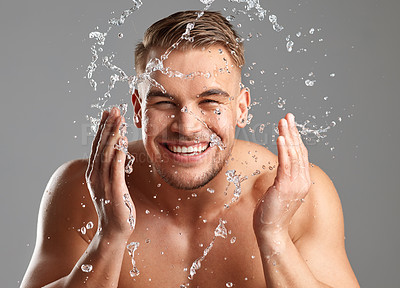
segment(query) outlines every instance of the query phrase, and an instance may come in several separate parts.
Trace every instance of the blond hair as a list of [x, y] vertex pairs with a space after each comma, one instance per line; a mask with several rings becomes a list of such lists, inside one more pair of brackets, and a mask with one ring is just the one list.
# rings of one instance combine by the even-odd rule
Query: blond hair
[[193, 42], [184, 40], [179, 45], [177, 49], [184, 51], [184, 50], [194, 48], [207, 48], [213, 45], [219, 44], [224, 46], [231, 54], [232, 59], [239, 68], [244, 65], [244, 49], [243, 44], [233, 27], [225, 17], [219, 12], [205, 11], [203, 15], [195, 21], [201, 11], [182, 11], [173, 14], [156, 22], [147, 29], [144, 35], [143, 41], [137, 44], [135, 51], [135, 68], [137, 73], [144, 72], [149, 51], [153, 48], [163, 48], [167, 49], [177, 42], [185, 32], [187, 24], [195, 22], [195, 26], [190, 32], [190, 36], [193, 37]]

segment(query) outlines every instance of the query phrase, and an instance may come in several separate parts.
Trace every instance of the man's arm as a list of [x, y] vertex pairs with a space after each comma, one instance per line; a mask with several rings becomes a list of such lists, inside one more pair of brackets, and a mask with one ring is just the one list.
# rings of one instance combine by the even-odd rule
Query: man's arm
[[[298, 134], [292, 115], [288, 114], [279, 124], [280, 136], [278, 140], [278, 153], [279, 165], [274, 185], [269, 188], [256, 208], [254, 216], [254, 228], [257, 238], [263, 263], [265, 279], [268, 287], [303, 287], [307, 288], [316, 287], [359, 287], [346, 255], [344, 244], [344, 232], [342, 211], [339, 198], [333, 185], [329, 178], [317, 167], [309, 168], [307, 151]], [[288, 233], [291, 223], [301, 226], [301, 233], [294, 238]]]
[[[47, 187], [40, 207], [37, 238], [35, 250], [21, 287], [106, 287], [117, 286], [127, 242], [132, 231], [127, 220], [130, 216], [123, 197], [128, 192], [124, 178], [124, 171], [125, 153], [113, 149], [119, 138], [119, 128], [122, 120], [118, 110], [113, 114], [104, 113], [98, 132], [93, 143], [91, 156], [85, 176], [85, 165], [80, 161], [71, 162], [59, 168], [52, 177]], [[83, 239], [77, 230], [89, 221], [95, 222], [98, 229], [89, 244]], [[89, 201], [84, 208], [80, 203]], [[82, 265], [86, 265], [90, 269], [82, 269]], [[96, 211], [93, 209], [92, 200]], [[88, 183], [89, 193], [86, 187]]]

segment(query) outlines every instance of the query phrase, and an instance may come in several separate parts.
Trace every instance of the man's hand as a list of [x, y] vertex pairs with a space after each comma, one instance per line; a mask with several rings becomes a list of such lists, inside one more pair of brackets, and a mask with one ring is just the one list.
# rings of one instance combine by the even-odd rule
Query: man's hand
[[281, 235], [287, 236], [289, 225], [293, 216], [300, 206], [307, 194], [311, 184], [309, 171], [308, 152], [301, 139], [295, 123], [294, 116], [289, 113], [285, 118], [281, 119], [278, 126], [280, 135], [277, 140], [278, 154], [278, 163], [277, 174], [273, 186], [270, 187], [259, 202], [255, 210], [253, 223], [255, 232], [259, 242], [264, 243], [265, 238], [274, 239], [279, 239]]
[[101, 235], [105, 235], [109, 237], [115, 237], [128, 239], [133, 231], [136, 212], [125, 181], [125, 171], [124, 169], [126, 156], [124, 152], [114, 148], [115, 145], [121, 143], [120, 138], [127, 143], [126, 137], [122, 137], [119, 132], [120, 127], [124, 120], [120, 114], [120, 110], [115, 107], [109, 112], [104, 110], [98, 130], [92, 145], [92, 149], [86, 173], [86, 180], [95, 207], [99, 218], [98, 230]]

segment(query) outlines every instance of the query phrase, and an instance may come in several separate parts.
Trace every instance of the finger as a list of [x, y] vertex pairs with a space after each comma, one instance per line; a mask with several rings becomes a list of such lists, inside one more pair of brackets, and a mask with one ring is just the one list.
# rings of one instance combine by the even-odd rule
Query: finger
[[307, 178], [311, 183], [310, 176], [310, 168], [308, 156], [308, 151], [306, 147], [303, 142], [302, 140], [300, 145], [302, 152], [303, 163], [306, 175], [305, 173], [306, 180]]
[[98, 146], [96, 155], [94, 161], [94, 169], [99, 169], [101, 166], [104, 159], [104, 151], [108, 142], [107, 142], [115, 123], [118, 119], [116, 116], [119, 110], [116, 107], [112, 108], [106, 120], [100, 135], [100, 138]]
[[293, 146], [293, 140], [291, 134], [289, 130], [288, 123], [287, 119], [283, 118], [278, 122], [279, 135], [284, 137], [285, 138], [285, 142], [288, 147], [291, 146]]
[[290, 175], [290, 161], [288, 152], [287, 148], [287, 144], [285, 141], [285, 137], [280, 135], [277, 139], [278, 157], [278, 173], [277, 177], [279, 178], [285, 175]]
[[105, 109], [102, 113], [101, 122], [100, 120], [99, 126], [94, 139], [92, 143], [91, 150], [91, 152], [88, 165], [86, 172], [86, 177], [89, 178], [92, 172], [93, 168], [93, 163], [98, 147], [99, 141], [104, 125], [105, 122], [109, 114], [110, 113], [106, 110]]
[[[117, 144], [119, 139], [121, 138], [119, 130], [121, 125], [122, 119], [121, 117], [118, 117], [113, 124], [110, 131], [109, 130], [109, 135], [106, 143], [103, 150], [102, 165], [102, 171], [105, 177], [104, 180], [108, 182], [109, 182], [111, 174], [111, 164], [115, 156], [116, 152], [118, 152], [119, 151], [115, 149], [115, 144]], [[119, 113], [118, 113], [114, 115], [119, 115]]]
[[289, 170], [287, 174], [291, 176], [291, 180], [293, 180], [293, 177], [297, 177], [299, 169], [299, 158], [298, 151], [296, 151], [295, 146], [293, 142], [293, 138], [290, 131], [288, 126], [288, 122], [286, 118], [284, 118], [280, 120], [278, 127], [279, 129], [280, 135], [284, 137], [286, 145], [286, 148], [289, 158], [288, 162], [290, 163], [289, 168]]
[[[126, 155], [123, 151], [117, 150], [116, 149], [115, 153], [111, 166], [111, 172], [110, 179], [112, 183], [124, 183], [125, 185], [125, 163]], [[126, 137], [122, 137], [121, 140], [127, 142], [128, 141]]]
[[289, 154], [291, 158], [292, 165], [292, 169], [291, 173], [292, 179], [293, 180], [297, 177], [300, 171], [304, 165], [304, 161], [302, 151], [300, 146], [301, 142], [300, 134], [299, 133], [296, 126], [295, 119], [294, 115], [292, 113], [288, 113], [285, 118], [287, 120], [288, 124], [288, 130], [289, 132], [292, 145], [289, 150]]
[[290, 130], [294, 145], [295, 150], [297, 151], [299, 164], [300, 165], [299, 169], [308, 169], [308, 152], [303, 142], [300, 134], [298, 131], [296, 124], [294, 115], [290, 113], [286, 114], [286, 119], [288, 119], [289, 130]]
[[298, 148], [299, 150], [300, 140], [299, 133], [297, 127], [296, 128], [295, 118], [293, 114], [292, 113], [288, 113], [285, 118], [287, 120], [288, 124], [289, 134], [291, 138], [292, 142], [296, 149]]

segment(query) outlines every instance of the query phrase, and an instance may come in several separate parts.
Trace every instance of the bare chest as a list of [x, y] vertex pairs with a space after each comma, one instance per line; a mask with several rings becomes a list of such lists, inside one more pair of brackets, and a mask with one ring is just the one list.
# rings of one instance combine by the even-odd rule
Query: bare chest
[[212, 223], [199, 221], [193, 224], [192, 228], [168, 225], [164, 221], [153, 219], [151, 226], [144, 223], [138, 226], [131, 240], [140, 243], [134, 254], [134, 264], [141, 274], [131, 278], [130, 272], [133, 268], [132, 257], [127, 252], [124, 258], [121, 273], [119, 287], [265, 287], [262, 265], [256, 240], [248, 216], [242, 220], [228, 218], [223, 226], [225, 230], [216, 236], [215, 229], [220, 224], [219, 219]]

